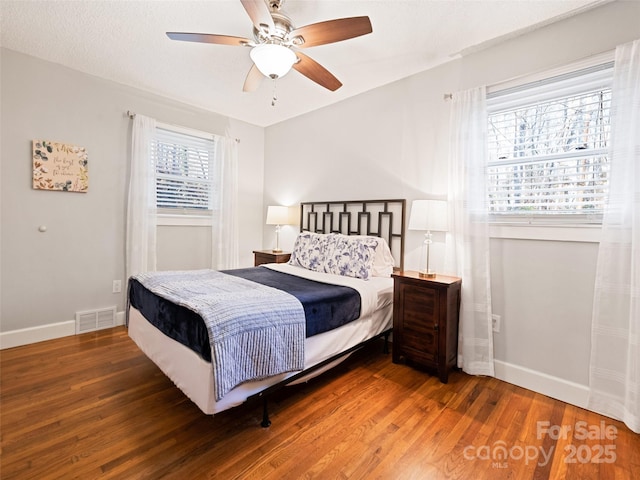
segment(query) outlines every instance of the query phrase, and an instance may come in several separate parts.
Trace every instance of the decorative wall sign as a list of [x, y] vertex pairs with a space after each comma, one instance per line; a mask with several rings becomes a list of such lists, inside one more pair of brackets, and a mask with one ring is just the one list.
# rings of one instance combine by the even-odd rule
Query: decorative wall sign
[[88, 156], [84, 147], [42, 140], [33, 140], [33, 189], [54, 190], [85, 193], [88, 189]]

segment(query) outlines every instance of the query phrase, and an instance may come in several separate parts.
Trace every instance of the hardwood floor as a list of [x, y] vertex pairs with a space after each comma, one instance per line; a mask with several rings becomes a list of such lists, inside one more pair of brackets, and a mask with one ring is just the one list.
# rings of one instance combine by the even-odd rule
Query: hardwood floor
[[306, 384], [287, 388], [270, 402], [272, 427], [260, 428], [261, 406], [252, 402], [212, 417], [203, 415], [135, 346], [123, 327], [0, 351], [1, 385], [1, 453], [0, 474], [2, 479], [104, 478], [195, 479], [207, 478], [278, 479], [288, 478], [419, 479], [442, 478], [470, 479], [497, 478], [524, 479], [640, 479], [640, 437], [621, 423], [491, 378], [473, 377], [455, 371], [445, 386], [437, 378], [403, 365], [394, 365], [378, 344], [357, 353], [335, 369]]

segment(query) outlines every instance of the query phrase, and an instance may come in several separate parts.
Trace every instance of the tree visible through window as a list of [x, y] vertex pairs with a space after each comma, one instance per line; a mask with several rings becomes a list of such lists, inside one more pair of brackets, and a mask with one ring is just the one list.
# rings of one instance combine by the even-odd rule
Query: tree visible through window
[[520, 91], [515, 101], [511, 100], [506, 107], [491, 109], [491, 100], [487, 101], [490, 111], [488, 123], [489, 150], [488, 187], [490, 213], [496, 215], [600, 215], [608, 192], [608, 157], [611, 91], [609, 87], [588, 85], [580, 89], [580, 75], [571, 79], [571, 88], [567, 89], [565, 85], [554, 90], [552, 81], [545, 85], [547, 92], [536, 100], [538, 85]]

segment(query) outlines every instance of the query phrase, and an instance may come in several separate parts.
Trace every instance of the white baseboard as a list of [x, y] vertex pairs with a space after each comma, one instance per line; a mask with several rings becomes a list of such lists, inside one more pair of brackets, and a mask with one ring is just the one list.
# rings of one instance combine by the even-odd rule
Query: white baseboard
[[[21, 329], [4, 332], [0, 332], [0, 349], [10, 348], [68, 336], [75, 335], [76, 325], [75, 319], [51, 324]], [[116, 325], [124, 325], [125, 316], [125, 312], [116, 312]]]
[[27, 328], [0, 333], [0, 349], [10, 348], [62, 337], [73, 335], [75, 334], [75, 320], [61, 322], [40, 326]]
[[587, 409], [588, 390], [588, 386], [576, 383], [523, 367], [494, 359], [495, 374], [497, 378], [504, 381], [573, 405]]

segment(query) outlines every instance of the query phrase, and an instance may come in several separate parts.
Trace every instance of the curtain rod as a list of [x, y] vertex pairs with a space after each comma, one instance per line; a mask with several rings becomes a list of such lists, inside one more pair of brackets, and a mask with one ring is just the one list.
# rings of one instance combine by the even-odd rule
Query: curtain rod
[[[136, 113], [129, 110], [127, 110], [126, 115], [131, 119], [135, 118], [136, 114]], [[240, 143], [240, 139], [238, 138], [236, 138], [234, 139], [236, 143]]]

